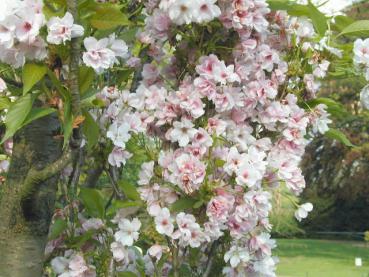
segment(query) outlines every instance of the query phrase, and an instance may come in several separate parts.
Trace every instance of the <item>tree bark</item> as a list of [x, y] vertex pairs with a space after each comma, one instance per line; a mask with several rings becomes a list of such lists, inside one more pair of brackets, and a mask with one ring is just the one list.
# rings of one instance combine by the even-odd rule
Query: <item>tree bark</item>
[[42, 270], [44, 254], [44, 250], [47, 240], [47, 236], [51, 219], [54, 209], [57, 187], [58, 173], [44, 181], [35, 184], [37, 188], [25, 198], [24, 195], [25, 183], [26, 178], [31, 170], [41, 170], [59, 159], [62, 153], [62, 141], [54, 138], [58, 133], [60, 127], [58, 119], [56, 115], [50, 115], [33, 122], [17, 133], [14, 137], [14, 145], [12, 158], [6, 182], [0, 193], [0, 277], [32, 277], [42, 276]]

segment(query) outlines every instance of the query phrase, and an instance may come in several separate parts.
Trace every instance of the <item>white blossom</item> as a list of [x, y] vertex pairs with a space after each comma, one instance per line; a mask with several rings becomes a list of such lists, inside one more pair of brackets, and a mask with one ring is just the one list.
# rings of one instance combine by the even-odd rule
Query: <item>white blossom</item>
[[82, 36], [84, 32], [84, 28], [80, 25], [74, 24], [74, 20], [72, 15], [68, 11], [63, 18], [57, 17], [53, 17], [47, 22], [48, 32], [47, 41], [52, 44], [65, 44], [66, 41], [70, 41], [73, 37], [74, 38]]
[[312, 211], [313, 209], [313, 205], [310, 203], [304, 203], [306, 204], [302, 204], [295, 212], [295, 216], [298, 221], [300, 221], [305, 218], [307, 217], [308, 213]]

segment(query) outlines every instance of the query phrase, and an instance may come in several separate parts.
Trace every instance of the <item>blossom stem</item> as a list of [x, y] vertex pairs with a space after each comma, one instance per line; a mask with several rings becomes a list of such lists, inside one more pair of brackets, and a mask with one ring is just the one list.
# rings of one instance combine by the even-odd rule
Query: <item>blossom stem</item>
[[172, 250], [172, 256], [173, 276], [175, 277], [179, 277], [179, 270], [178, 272], [179, 266], [179, 262], [178, 257], [179, 251], [179, 247], [175, 245], [173, 245]]

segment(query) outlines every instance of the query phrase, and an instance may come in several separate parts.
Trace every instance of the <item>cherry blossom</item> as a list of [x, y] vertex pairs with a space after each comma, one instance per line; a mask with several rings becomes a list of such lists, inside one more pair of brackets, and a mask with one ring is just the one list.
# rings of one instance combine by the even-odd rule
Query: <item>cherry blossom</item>
[[196, 135], [197, 131], [194, 127], [193, 123], [190, 121], [186, 119], [182, 119], [182, 121], [177, 121], [173, 123], [173, 129], [171, 129], [167, 132], [166, 136], [173, 142], [178, 142], [179, 146], [183, 147], [187, 145], [194, 137]]
[[362, 64], [366, 66], [369, 66], [369, 38], [364, 40], [360, 39], [357, 39], [354, 44], [354, 50], [353, 48], [354, 56], [354, 62], [358, 64]]
[[116, 241], [121, 243], [122, 245], [127, 246], [132, 246], [135, 240], [136, 241], [137, 240], [139, 236], [139, 232], [138, 232], [141, 227], [141, 222], [136, 218], [134, 218], [131, 222], [127, 219], [122, 219], [119, 223], [119, 231], [115, 233], [114, 237], [115, 237]]
[[84, 28], [80, 25], [74, 24], [74, 20], [72, 15], [68, 11], [63, 18], [57, 17], [51, 17], [47, 24], [48, 30], [47, 42], [53, 44], [61, 44], [61, 43], [65, 44], [66, 41], [70, 41], [73, 37], [74, 38], [82, 36], [84, 32]]
[[171, 218], [169, 210], [166, 208], [164, 208], [159, 211], [159, 213], [155, 216], [155, 220], [156, 230], [157, 230], [159, 234], [164, 234], [168, 236], [171, 236], [174, 230], [173, 219]]
[[227, 263], [229, 261], [231, 265], [233, 268], [237, 267], [240, 263], [244, 263], [249, 261], [250, 257], [249, 252], [244, 248], [243, 248], [236, 246], [232, 246], [229, 251], [225, 253], [224, 259]]
[[123, 40], [116, 39], [114, 33], [109, 38], [105, 38], [98, 40], [93, 37], [88, 37], [84, 39], [84, 45], [87, 51], [83, 53], [83, 62], [88, 66], [92, 67], [96, 72], [100, 74], [105, 70], [111, 68], [115, 63], [119, 63], [117, 57], [126, 58], [128, 57], [128, 48], [126, 44]]
[[312, 211], [313, 209], [313, 205], [310, 203], [304, 203], [306, 204], [302, 204], [295, 213], [295, 216], [298, 221], [300, 221], [305, 218], [307, 217], [308, 213]]

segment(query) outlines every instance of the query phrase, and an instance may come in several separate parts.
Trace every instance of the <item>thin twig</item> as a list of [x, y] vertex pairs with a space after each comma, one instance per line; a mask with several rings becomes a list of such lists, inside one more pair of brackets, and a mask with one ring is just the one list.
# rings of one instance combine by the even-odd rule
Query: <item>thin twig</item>
[[218, 241], [214, 241], [209, 252], [208, 258], [206, 266], [206, 269], [203, 275], [203, 277], [208, 277], [211, 271], [213, 265], [214, 259], [215, 251], [218, 246], [219, 242]]
[[114, 167], [110, 167], [107, 169], [105, 169], [105, 171], [110, 181], [113, 188], [115, 194], [118, 198], [119, 199], [123, 199], [124, 197], [123, 193], [120, 190], [118, 186], [117, 181], [116, 175], [114, 171]]

